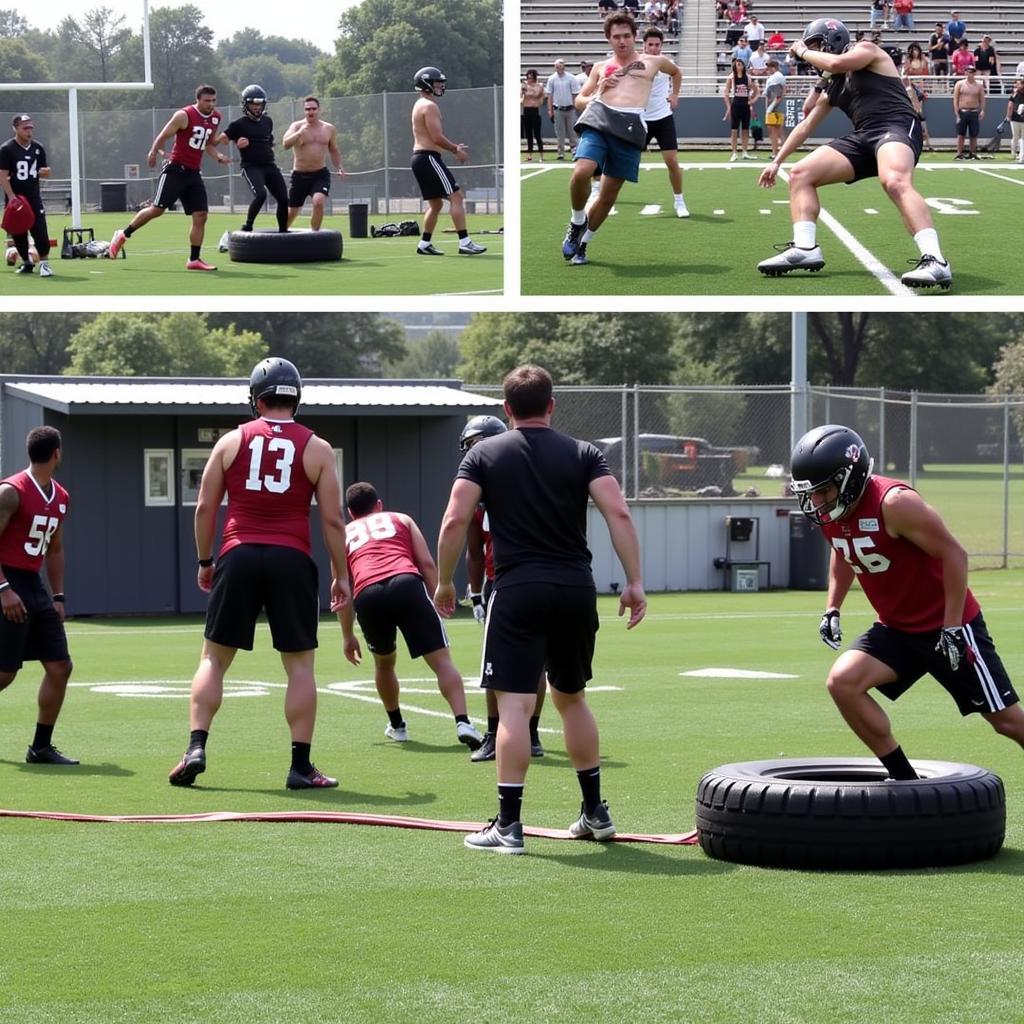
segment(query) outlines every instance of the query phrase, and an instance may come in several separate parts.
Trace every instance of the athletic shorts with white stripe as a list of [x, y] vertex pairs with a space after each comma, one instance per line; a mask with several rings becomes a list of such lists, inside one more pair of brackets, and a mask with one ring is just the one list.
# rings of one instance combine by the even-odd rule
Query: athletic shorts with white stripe
[[412, 573], [402, 573], [370, 584], [360, 590], [353, 602], [354, 611], [368, 648], [375, 654], [385, 656], [395, 652], [397, 631], [401, 631], [411, 657], [415, 658], [449, 646], [448, 638], [442, 621], [437, 613], [422, 577]]
[[935, 650], [939, 634], [938, 630], [921, 633], [907, 633], [876, 623], [852, 644], [852, 649], [860, 650], [889, 666], [898, 676], [897, 681], [876, 687], [889, 700], [896, 700], [922, 676], [928, 673], [939, 682], [954, 699], [962, 715], [997, 712], [1019, 701], [980, 613], [963, 628], [968, 651], [957, 672], [953, 672], [945, 658]]
[[411, 167], [424, 199], [446, 198], [460, 188], [449, 169], [436, 151], [426, 150], [413, 150]]
[[200, 172], [176, 163], [166, 163], [159, 178], [152, 206], [168, 209], [180, 199], [184, 211], [187, 215], [208, 210], [208, 198], [204, 183]]

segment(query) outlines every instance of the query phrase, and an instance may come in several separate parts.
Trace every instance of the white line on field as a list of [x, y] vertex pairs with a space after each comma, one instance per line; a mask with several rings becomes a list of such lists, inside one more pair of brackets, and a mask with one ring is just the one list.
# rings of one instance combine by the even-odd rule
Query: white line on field
[[[521, 173], [520, 181], [525, 181], [544, 174], [557, 168], [554, 167], [542, 167], [527, 173]], [[572, 164], [566, 165], [571, 168]]]
[[1018, 178], [1010, 177], [1006, 175], [980, 168], [972, 168], [976, 173], [981, 174], [1012, 183], [1016, 185], [1024, 185], [1024, 178]]

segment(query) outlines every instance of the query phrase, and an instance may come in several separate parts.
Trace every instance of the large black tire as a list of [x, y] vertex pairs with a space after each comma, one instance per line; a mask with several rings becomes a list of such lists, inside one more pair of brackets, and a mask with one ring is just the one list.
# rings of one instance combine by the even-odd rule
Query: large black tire
[[238, 231], [229, 232], [228, 251], [232, 262], [262, 263], [294, 263], [336, 261], [342, 259], [343, 241], [341, 233], [333, 230], [289, 230], [286, 234], [274, 230], [255, 230], [250, 232]]
[[701, 847], [712, 858], [746, 864], [780, 867], [831, 869], [874, 869], [939, 866], [966, 863], [993, 857], [1001, 848], [1005, 834], [1005, 795], [1002, 779], [985, 769], [970, 765], [931, 761], [913, 761], [919, 780], [900, 782], [891, 780], [878, 761], [870, 758], [810, 758], [802, 760], [769, 760], [724, 765], [706, 773], [699, 782], [696, 798], [696, 825]]

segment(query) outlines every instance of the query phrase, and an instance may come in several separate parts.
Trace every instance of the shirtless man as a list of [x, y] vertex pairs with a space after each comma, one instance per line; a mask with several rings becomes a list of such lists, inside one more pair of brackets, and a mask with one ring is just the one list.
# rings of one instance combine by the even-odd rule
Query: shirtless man
[[[955, 160], [978, 159], [977, 152], [978, 137], [980, 129], [980, 120], [984, 118], [986, 93], [985, 86], [977, 77], [976, 69], [973, 65], [966, 68], [966, 77], [956, 82], [953, 93], [953, 108], [957, 133], [957, 149]], [[964, 155], [964, 143], [967, 136], [970, 140], [968, 153]]]
[[[669, 58], [658, 54], [636, 52], [636, 23], [627, 12], [618, 12], [605, 19], [604, 32], [612, 47], [612, 57], [595, 65], [586, 84], [576, 98], [575, 103], [582, 116], [576, 127], [580, 134], [570, 186], [571, 218], [562, 246], [562, 255], [574, 265], [585, 265], [588, 261], [586, 251], [588, 243], [609, 214], [625, 180], [637, 182], [641, 155], [646, 136], [646, 123], [643, 117], [655, 76], [660, 70], [678, 82], [679, 69]], [[591, 179], [598, 169], [602, 172], [600, 191], [587, 210]]]
[[414, 78], [414, 86], [421, 94], [413, 106], [412, 115], [413, 149], [411, 167], [428, 208], [425, 214], [422, 236], [416, 251], [418, 255], [443, 256], [443, 251], [436, 248], [430, 240], [445, 199], [449, 201], [449, 212], [459, 239], [458, 253], [472, 255], [486, 252], [486, 247], [476, 244], [467, 233], [463, 192], [440, 157], [442, 151], [452, 152], [460, 163], [467, 163], [469, 158], [468, 146], [464, 143], [453, 143], [444, 136], [437, 98], [444, 95], [447, 81], [442, 71], [433, 65], [419, 69]]
[[322, 224], [326, 199], [329, 193], [331, 179], [326, 160], [328, 152], [341, 181], [347, 176], [342, 163], [342, 156], [337, 143], [337, 131], [334, 125], [321, 120], [319, 116], [320, 103], [316, 97], [309, 96], [304, 99], [304, 119], [292, 123], [283, 136], [283, 148], [293, 150], [293, 162], [288, 201], [288, 226], [290, 227], [300, 212], [306, 198], [312, 196], [311, 230], [318, 231]]

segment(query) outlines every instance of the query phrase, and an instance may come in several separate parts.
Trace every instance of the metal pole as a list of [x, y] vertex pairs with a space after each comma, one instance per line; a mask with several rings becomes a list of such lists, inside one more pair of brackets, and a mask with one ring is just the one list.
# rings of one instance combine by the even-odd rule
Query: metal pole
[[143, 5], [143, 11], [144, 15], [143, 28], [144, 66], [144, 82], [148, 84], [152, 84], [150, 42], [149, 21], [149, 7], [148, 0], [144, 0]]
[[640, 398], [639, 384], [634, 384], [634, 420], [632, 437], [633, 445], [633, 495], [635, 499], [639, 497], [639, 454], [640, 446], [639, 442], [640, 424], [639, 408]]
[[798, 441], [809, 429], [808, 420], [807, 331], [807, 317], [805, 312], [793, 312], [791, 316], [791, 432], [790, 451], [794, 449]]
[[69, 144], [70, 158], [72, 218], [71, 223], [72, 228], [82, 228], [81, 210], [82, 212], [78, 111], [78, 89], [73, 87], [68, 90]]
[[916, 488], [917, 468], [918, 403], [918, 392], [915, 390], [911, 392], [910, 425], [909, 480], [911, 487]]
[[884, 386], [879, 389], [880, 398], [879, 409], [879, 444], [878, 448], [879, 462], [879, 471], [884, 475], [887, 465], [885, 448], [886, 438], [886, 407], [885, 388]]
[[627, 390], [628, 386], [624, 383], [622, 386], [621, 397], [621, 424], [620, 428], [621, 448], [622, 477], [621, 484], [623, 494], [628, 494], [627, 483], [626, 458], [625, 457], [626, 447], [628, 406], [627, 399]]
[[503, 207], [501, 181], [502, 160], [498, 159], [498, 154], [502, 153], [502, 140], [500, 122], [500, 113], [499, 90], [497, 83], [492, 86], [494, 121], [494, 151], [495, 155], [494, 166], [494, 175], [496, 202], [496, 212], [500, 214]]
[[823, 422], [827, 424], [832, 422], [831, 409], [831, 399], [832, 401], [831, 384], [826, 385], [825, 405]]
[[382, 95], [382, 108], [384, 175], [385, 207], [385, 214], [390, 216], [390, 184], [388, 116], [388, 94], [385, 90]]
[[1003, 419], [1003, 554], [1001, 567], [1005, 569], [1008, 565], [1009, 531], [1009, 484], [1010, 434], [1009, 393], [1004, 396]]

